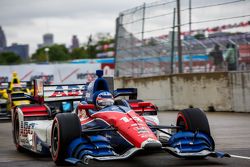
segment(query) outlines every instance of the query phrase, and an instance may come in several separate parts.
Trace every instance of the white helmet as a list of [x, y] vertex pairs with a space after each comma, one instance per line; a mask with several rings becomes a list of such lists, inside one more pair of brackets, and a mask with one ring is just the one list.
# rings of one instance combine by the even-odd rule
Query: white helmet
[[101, 108], [101, 109], [107, 106], [110, 106], [114, 104], [114, 99], [111, 93], [107, 91], [100, 91], [99, 93], [98, 91], [95, 97], [95, 103], [96, 107]]

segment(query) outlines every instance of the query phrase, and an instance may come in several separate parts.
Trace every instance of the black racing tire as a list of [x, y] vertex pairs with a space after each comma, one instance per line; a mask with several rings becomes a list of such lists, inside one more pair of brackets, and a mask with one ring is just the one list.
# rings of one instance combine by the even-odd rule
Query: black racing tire
[[64, 161], [66, 157], [67, 159], [67, 148], [71, 141], [81, 136], [81, 126], [80, 121], [78, 117], [75, 113], [60, 113], [55, 116], [52, 126], [51, 137], [51, 152], [52, 158], [56, 165], [63, 165], [68, 164]]
[[20, 133], [19, 135], [19, 129], [20, 131], [19, 126], [19, 121], [18, 114], [19, 113], [15, 112], [13, 122], [13, 132], [12, 130], [13, 134], [13, 137], [14, 143], [16, 147], [16, 150], [19, 152], [23, 153], [25, 151], [25, 147], [24, 149], [19, 143], [19, 139], [20, 141], [19, 137]]
[[197, 132], [197, 131], [205, 133], [210, 136], [210, 129], [208, 120], [205, 113], [200, 109], [198, 108], [187, 108], [189, 109], [185, 109], [179, 112], [177, 116], [177, 120], [176, 125], [182, 127], [182, 130], [185, 131]]

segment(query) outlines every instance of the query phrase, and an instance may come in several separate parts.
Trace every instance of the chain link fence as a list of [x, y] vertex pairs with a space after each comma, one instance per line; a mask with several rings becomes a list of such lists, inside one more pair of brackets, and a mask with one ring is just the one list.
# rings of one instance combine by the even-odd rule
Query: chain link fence
[[[182, 60], [183, 72], [203, 72], [222, 71], [227, 70], [227, 65], [223, 62], [220, 68], [217, 68], [211, 55], [215, 46], [219, 47], [220, 53], [225, 56], [228, 48], [225, 46], [235, 46], [235, 54], [237, 54], [237, 69], [244, 70], [250, 69], [250, 13], [248, 9], [250, 5], [250, 1], [240, 0], [213, 0], [209, 1], [203, 0], [180, 0], [181, 6], [180, 10], [181, 18], [182, 56]], [[174, 12], [177, 0], [165, 0], [147, 4], [145, 3], [140, 6], [121, 12], [116, 22], [116, 56], [115, 63], [116, 67], [115, 72], [115, 76], [131, 76], [133, 77], [163, 75], [173, 73], [178, 73], [177, 30], [176, 12]]]

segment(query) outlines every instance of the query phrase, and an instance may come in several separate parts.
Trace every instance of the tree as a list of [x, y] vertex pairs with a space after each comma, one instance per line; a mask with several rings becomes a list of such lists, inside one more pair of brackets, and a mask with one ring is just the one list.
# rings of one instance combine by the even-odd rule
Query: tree
[[32, 59], [36, 61], [37, 62], [46, 62], [47, 60], [47, 54], [48, 54], [49, 58], [49, 62], [60, 61], [70, 60], [70, 56], [67, 49], [64, 45], [58, 45], [56, 44], [49, 47], [48, 46], [49, 50], [48, 53], [46, 53], [44, 49], [48, 47], [44, 47], [39, 49], [32, 55]]
[[7, 65], [20, 64], [22, 61], [21, 57], [17, 55], [13, 52], [2, 52], [4, 53], [0, 53], [0, 64], [5, 65]]
[[70, 56], [67, 49], [64, 45], [57, 45], [57, 44], [52, 46], [48, 49], [50, 49], [48, 55], [49, 53], [49, 61], [62, 61], [69, 60], [70, 58]]
[[104, 48], [103, 46], [111, 44], [115, 43], [114, 42], [114, 40], [109, 33], [97, 33], [97, 34], [93, 36], [91, 34], [88, 38], [88, 41], [86, 46], [86, 50], [89, 58], [96, 58], [96, 56], [99, 52], [100, 53], [111, 51], [114, 51], [114, 48]]
[[73, 49], [73, 51], [71, 53], [71, 59], [84, 59], [89, 58], [89, 56], [86, 50], [82, 47], [83, 48], [77, 48]]
[[[110, 47], [110, 46], [114, 46], [114, 40], [109, 33], [97, 33], [96, 35], [92, 36], [91, 34], [88, 36], [87, 41], [83, 47], [73, 49], [70, 54], [68, 50], [64, 45], [60, 45], [56, 44], [49, 47], [44, 47], [36, 50], [36, 51], [32, 56], [33, 63], [34, 62], [46, 62], [47, 60], [47, 54], [49, 57], [49, 62], [60, 61], [64, 61], [72, 59], [78, 59], [95, 58], [98, 53], [108, 52], [110, 51], [114, 51], [114, 47]], [[49, 49], [48, 53], [45, 52], [45, 48], [49, 48]]]
[[37, 62], [45, 62], [47, 59], [45, 51], [45, 46], [44, 48], [40, 48], [36, 50], [36, 52], [32, 55], [32, 59], [36, 61]]

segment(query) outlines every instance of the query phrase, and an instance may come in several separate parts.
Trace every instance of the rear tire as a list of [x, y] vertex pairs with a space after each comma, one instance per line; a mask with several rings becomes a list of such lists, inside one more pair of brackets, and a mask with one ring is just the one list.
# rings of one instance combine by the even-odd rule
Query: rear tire
[[190, 109], [185, 109], [181, 111], [178, 113], [176, 125], [182, 127], [182, 130], [186, 131], [197, 132], [197, 131], [205, 133], [210, 136], [210, 129], [208, 120], [205, 113], [200, 109], [196, 108], [188, 108]]
[[55, 116], [52, 126], [51, 139], [51, 153], [53, 160], [56, 164], [57, 165], [63, 165], [67, 163], [64, 161], [67, 156], [67, 148], [71, 141], [81, 136], [81, 128], [80, 121], [77, 115], [73, 113], [60, 113]]
[[16, 147], [16, 149], [17, 151], [22, 153], [23, 152], [25, 151], [25, 147], [24, 149], [21, 145], [20, 147], [19, 140], [20, 140], [19, 137], [20, 134], [19, 129], [20, 129], [19, 126], [19, 121], [18, 114], [19, 113], [15, 112], [13, 126], [13, 135], [14, 143]]

